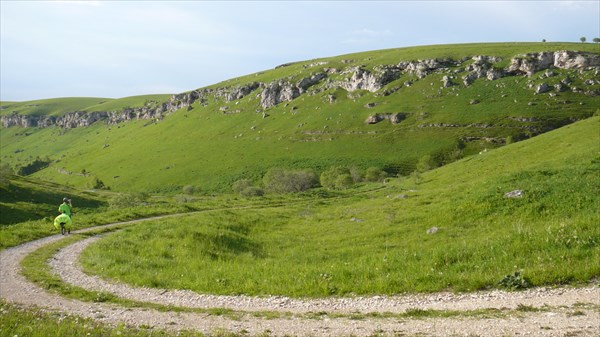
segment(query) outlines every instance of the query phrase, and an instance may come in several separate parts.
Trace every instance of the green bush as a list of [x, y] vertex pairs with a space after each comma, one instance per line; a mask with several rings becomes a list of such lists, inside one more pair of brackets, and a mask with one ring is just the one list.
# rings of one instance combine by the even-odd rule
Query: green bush
[[430, 170], [434, 168], [438, 167], [438, 163], [435, 158], [430, 155], [424, 155], [424, 156], [420, 158], [416, 165], [416, 171], [421, 172], [429, 171]]
[[7, 164], [2, 164], [0, 167], [0, 188], [7, 188], [10, 186], [10, 182], [11, 176], [15, 174], [14, 173], [11, 167]]
[[264, 194], [264, 190], [258, 187], [254, 186], [250, 186], [240, 192], [240, 196], [241, 195], [245, 197], [252, 197], [263, 196]]
[[330, 189], [336, 189], [338, 184], [338, 177], [345, 175], [352, 177], [350, 170], [348, 168], [340, 166], [334, 166], [323, 172], [320, 177], [320, 182], [323, 187]]
[[109, 187], [105, 185], [103, 181], [96, 177], [94, 177], [90, 184], [90, 188], [95, 189], [110, 189]]
[[337, 177], [335, 183], [335, 188], [338, 189], [346, 189], [350, 188], [354, 185], [354, 181], [351, 175], [349, 174], [342, 174]]
[[289, 193], [305, 191], [318, 185], [318, 181], [316, 173], [312, 169], [300, 170], [287, 170], [279, 168], [272, 168], [267, 172], [263, 178], [263, 182], [266, 189], [269, 191], [277, 193]]
[[201, 189], [196, 186], [192, 185], [187, 185], [183, 187], [183, 193], [187, 195], [192, 195], [198, 193], [200, 190]]
[[371, 167], [366, 170], [365, 176], [365, 180], [371, 182], [380, 182], [382, 181], [388, 176], [386, 172], [379, 168], [375, 167]]
[[248, 188], [253, 186], [253, 182], [251, 180], [247, 179], [243, 179], [236, 181], [232, 184], [232, 188], [233, 192], [237, 193], [241, 193]]
[[525, 289], [531, 287], [532, 285], [528, 278], [522, 276], [520, 271], [517, 271], [513, 274], [505, 276], [502, 280], [498, 282], [498, 286], [504, 288], [512, 290], [516, 290]]
[[125, 208], [134, 207], [140, 205], [144, 203], [148, 195], [140, 193], [135, 194], [119, 194], [110, 198], [109, 203], [110, 208]]

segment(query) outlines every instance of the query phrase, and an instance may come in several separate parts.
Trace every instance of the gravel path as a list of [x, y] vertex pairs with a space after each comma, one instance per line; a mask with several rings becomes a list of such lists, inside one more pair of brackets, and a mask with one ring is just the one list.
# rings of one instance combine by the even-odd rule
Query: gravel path
[[[111, 292], [120, 297], [145, 302], [159, 303], [191, 308], [225, 308], [242, 311], [237, 319], [203, 313], [185, 313], [161, 312], [145, 308], [126, 308], [104, 303], [91, 303], [67, 299], [46, 292], [20, 275], [20, 261], [28, 254], [45, 245], [64, 238], [58, 235], [23, 244], [0, 252], [0, 296], [7, 301], [24, 305], [38, 306], [91, 318], [111, 324], [125, 323], [129, 325], [140, 325], [172, 329], [193, 329], [209, 334], [218, 331], [228, 331], [255, 335], [267, 332], [272, 336], [370, 336], [375, 334], [386, 335], [453, 336], [503, 336], [512, 335], [555, 336], [600, 336], [600, 287], [593, 285], [581, 288], [540, 288], [519, 292], [490, 291], [467, 294], [440, 293], [424, 295], [382, 296], [302, 300], [283, 297], [219, 296], [198, 294], [189, 291], [137, 288], [124, 284], [115, 283], [84, 274], [77, 263], [77, 257], [85, 247], [99, 238], [94, 237], [80, 241], [63, 249], [49, 261], [54, 271], [66, 282], [90, 290]], [[428, 309], [461, 311], [490, 308], [506, 310], [524, 306], [545, 309], [540, 311], [522, 311], [497, 318], [476, 318], [465, 316], [449, 318], [404, 319], [394, 318], [374, 318], [352, 319], [348, 317], [334, 318], [325, 315], [320, 318], [307, 318], [304, 314], [312, 312], [345, 313], [402, 313], [410, 309]], [[294, 314], [281, 318], [267, 319], [254, 316], [252, 311], [279, 311]]]

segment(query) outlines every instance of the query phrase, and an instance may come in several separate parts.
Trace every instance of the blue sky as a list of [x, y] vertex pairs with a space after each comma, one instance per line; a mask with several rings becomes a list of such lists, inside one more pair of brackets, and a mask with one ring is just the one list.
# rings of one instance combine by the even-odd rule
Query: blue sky
[[4, 101], [22, 101], [47, 98], [76, 96], [116, 98], [153, 93], [177, 93], [199, 88], [228, 79], [272, 68], [283, 63], [371, 50], [434, 44], [480, 42], [529, 41], [559, 41], [578, 42], [582, 35], [590, 42], [600, 35], [600, 1], [275, 1], [22, 1], [0, 0], [0, 99]]

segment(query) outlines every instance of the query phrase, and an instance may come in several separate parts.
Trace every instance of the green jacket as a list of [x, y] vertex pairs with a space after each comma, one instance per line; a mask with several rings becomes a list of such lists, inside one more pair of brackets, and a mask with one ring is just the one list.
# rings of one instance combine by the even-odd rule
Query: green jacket
[[64, 202], [59, 206], [58, 211], [61, 213], [68, 215], [70, 218], [71, 214], [71, 210], [70, 206], [66, 203]]
[[65, 224], [65, 228], [70, 231], [72, 223], [71, 218], [67, 215], [63, 213], [63, 214], [58, 215], [54, 220], [54, 226], [56, 229], [60, 229], [60, 224], [63, 223]]

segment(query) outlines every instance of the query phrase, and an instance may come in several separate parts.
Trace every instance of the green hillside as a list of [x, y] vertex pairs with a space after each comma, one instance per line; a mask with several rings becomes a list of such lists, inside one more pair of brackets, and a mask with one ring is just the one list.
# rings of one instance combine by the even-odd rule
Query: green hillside
[[[393, 180], [381, 189], [361, 192], [356, 190], [340, 198], [331, 199], [307, 198], [302, 203], [291, 199], [285, 206], [245, 209], [235, 207], [190, 215], [183, 218], [150, 222], [108, 236], [84, 252], [83, 262], [90, 272], [141, 286], [195, 290], [201, 293], [306, 296], [393, 294], [405, 292], [454, 290], [463, 291], [501, 287], [523, 287], [585, 282], [600, 275], [600, 235], [598, 207], [600, 200], [599, 117], [593, 117], [531, 139], [470, 157], [416, 177]], [[508, 197], [506, 193], [521, 190], [521, 197]]]
[[103, 204], [103, 198], [96, 194], [83, 191], [77, 191], [69, 187], [25, 177], [12, 176], [3, 174], [2, 177], [3, 183], [0, 184], [0, 226], [45, 218], [52, 218], [58, 214], [58, 206], [62, 201], [64, 197], [74, 198], [77, 202], [76, 206], [81, 214], [92, 209], [96, 209]]
[[[490, 80], [484, 77], [475, 79], [467, 86], [462, 79], [479, 67], [473, 56], [495, 56], [494, 62], [485, 62], [486, 71], [497, 72], [508, 67], [514, 57], [530, 60], [523, 53], [567, 50], [599, 54], [597, 45], [568, 43], [494, 43], [414, 47], [367, 52], [286, 64], [273, 69], [237, 78], [179, 95], [151, 95], [118, 99], [76, 98], [2, 103], [2, 116], [43, 116], [64, 117], [76, 112], [84, 116], [98, 111], [118, 114], [123, 121], [111, 125], [100, 119], [84, 127], [1, 127], [1, 160], [15, 169], [42, 179], [80, 188], [107, 187], [115, 191], [141, 191], [155, 193], [167, 193], [181, 190], [183, 186], [192, 185], [207, 193], [228, 191], [232, 183], [240, 179], [251, 179], [258, 183], [269, 168], [313, 168], [319, 173], [336, 164], [364, 170], [369, 167], [379, 167], [393, 176], [411, 174], [420, 158], [430, 155], [435, 165], [443, 165], [462, 157], [531, 137], [593, 115], [598, 109], [596, 96], [600, 89], [600, 83], [595, 81], [594, 68], [576, 69], [544, 69], [527, 76], [517, 73]], [[168, 105], [163, 114], [147, 114], [139, 120], [136, 114], [159, 108]], [[418, 70], [428, 64], [422, 60], [437, 60], [437, 68]], [[536, 88], [543, 84], [552, 89], [536, 95]], [[367, 124], [367, 119], [381, 119], [377, 124]], [[444, 86], [444, 77], [448, 77], [449, 87]], [[275, 95], [279, 101], [268, 102]]]

